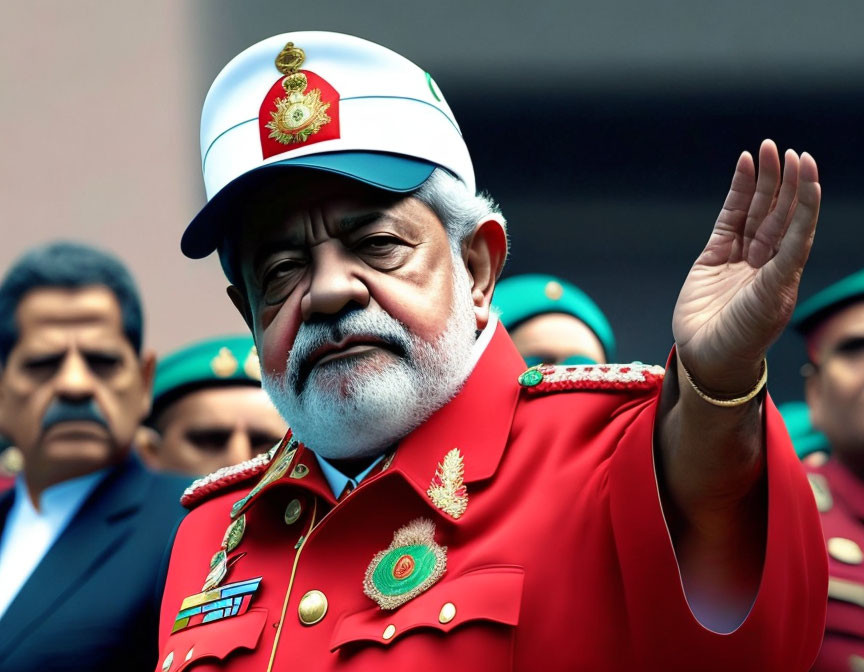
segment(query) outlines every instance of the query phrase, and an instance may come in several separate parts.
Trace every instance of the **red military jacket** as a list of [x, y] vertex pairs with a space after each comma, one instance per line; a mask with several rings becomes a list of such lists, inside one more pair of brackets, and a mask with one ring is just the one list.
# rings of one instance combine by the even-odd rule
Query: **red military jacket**
[[[827, 571], [818, 515], [807, 483], [775, 408], [765, 401], [769, 518], [765, 565], [760, 590], [747, 619], [733, 634], [717, 634], [701, 626], [689, 610], [662, 510], [654, 468], [652, 440], [663, 369], [643, 366], [547, 367], [523, 377], [524, 362], [500, 326], [459, 395], [398, 444], [396, 452], [337, 504], [310, 450], [286, 440], [273, 457], [208, 479], [191, 490], [186, 501], [197, 504], [181, 525], [173, 548], [161, 614], [159, 670], [327, 671], [556, 670], [807, 670], [818, 652], [825, 618]], [[201, 589], [219, 547], [226, 549], [227, 564], [214, 559], [216, 579], [228, 565], [227, 575], [213, 591]], [[235, 548], [239, 522], [227, 533], [233, 513], [246, 527]]]
[[814, 672], [864, 672], [864, 551], [864, 484], [837, 460], [820, 461], [809, 458], [805, 461], [809, 478], [821, 516], [824, 536], [829, 558], [829, 573], [828, 604], [825, 637], [818, 659], [813, 668]]

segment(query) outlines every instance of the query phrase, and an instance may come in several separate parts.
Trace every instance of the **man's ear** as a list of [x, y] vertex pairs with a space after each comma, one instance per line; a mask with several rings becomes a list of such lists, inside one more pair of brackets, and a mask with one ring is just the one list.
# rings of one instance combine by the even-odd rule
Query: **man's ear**
[[245, 294], [241, 289], [234, 285], [229, 285], [226, 290], [229, 297], [236, 308], [246, 323], [250, 330], [254, 332], [250, 308]]
[[464, 260], [471, 282], [471, 290], [478, 330], [488, 325], [493, 291], [498, 277], [503, 268], [507, 253], [507, 239], [503, 219], [495, 215], [491, 215], [477, 225], [473, 233], [463, 247]]
[[809, 409], [809, 413], [812, 426], [816, 429], [822, 430], [822, 423], [824, 415], [823, 410], [823, 397], [822, 382], [817, 371], [807, 376], [805, 383], [805, 399]]
[[141, 425], [136, 432], [134, 442], [135, 449], [142, 460], [150, 469], [159, 471], [162, 467], [159, 457], [161, 444], [161, 437], [154, 429]]
[[140, 367], [143, 383], [144, 393], [141, 419], [145, 418], [149, 415], [152, 405], [152, 396], [156, 365], [156, 353], [152, 350], [145, 350], [140, 357]]

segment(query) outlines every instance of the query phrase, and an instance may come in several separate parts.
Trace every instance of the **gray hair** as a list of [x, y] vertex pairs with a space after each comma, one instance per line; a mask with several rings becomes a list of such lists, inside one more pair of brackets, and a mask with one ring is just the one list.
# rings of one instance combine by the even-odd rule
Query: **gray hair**
[[449, 237], [454, 256], [460, 256], [462, 244], [473, 232], [477, 224], [492, 216], [503, 224], [506, 230], [506, 222], [498, 206], [487, 192], [472, 194], [465, 184], [440, 167], [436, 168], [427, 180], [411, 195], [429, 207], [442, 222]]

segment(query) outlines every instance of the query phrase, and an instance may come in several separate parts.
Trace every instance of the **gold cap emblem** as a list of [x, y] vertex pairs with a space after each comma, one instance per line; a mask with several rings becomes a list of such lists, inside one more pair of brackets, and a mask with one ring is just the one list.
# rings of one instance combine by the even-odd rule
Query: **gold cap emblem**
[[244, 363], [244, 371], [249, 378], [260, 381], [261, 379], [261, 371], [260, 362], [256, 345], [251, 347]]
[[563, 295], [564, 290], [561, 284], [556, 281], [551, 281], [546, 284], [544, 291], [545, 295], [551, 300], [556, 301], [560, 299]]
[[236, 359], [228, 347], [221, 347], [217, 355], [211, 361], [211, 368], [215, 375], [221, 378], [227, 378], [234, 374], [237, 370], [239, 365]]
[[305, 60], [305, 53], [302, 48], [295, 46], [293, 42], [288, 42], [275, 59], [276, 68], [284, 75], [289, 75], [294, 73], [301, 67]]
[[275, 100], [276, 110], [271, 112], [271, 121], [264, 126], [271, 131], [269, 137], [282, 144], [288, 144], [304, 142], [332, 120], [326, 113], [331, 103], [321, 102], [321, 90], [312, 89], [305, 93], [308, 86], [307, 76], [303, 73], [294, 73], [286, 76], [281, 83], [287, 96]]

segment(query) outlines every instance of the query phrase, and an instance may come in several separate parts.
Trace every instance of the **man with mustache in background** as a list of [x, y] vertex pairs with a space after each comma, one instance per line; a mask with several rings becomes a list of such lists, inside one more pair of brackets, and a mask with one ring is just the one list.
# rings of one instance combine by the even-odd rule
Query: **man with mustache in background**
[[[232, 59], [211, 87], [202, 113], [201, 150], [209, 202], [187, 228], [180, 247], [193, 259], [218, 252], [233, 302], [252, 330], [261, 360], [264, 386], [293, 431], [268, 455], [198, 481], [183, 498], [193, 510], [177, 530], [163, 599], [158, 670], [329, 671], [430, 670], [806, 670], [818, 652], [827, 595], [826, 561], [816, 508], [781, 420], [766, 393], [765, 351], [789, 320], [814, 232], [821, 197], [816, 162], [788, 150], [783, 171], [775, 143], [763, 142], [758, 163], [745, 151], [736, 164], [732, 187], [708, 242], [685, 279], [672, 320], [676, 344], [666, 369], [641, 364], [527, 367], [489, 307], [508, 249], [505, 222], [490, 198], [477, 193], [471, 158], [454, 117], [432, 77], [402, 56], [354, 36], [300, 31], [264, 40]], [[528, 160], [526, 134], [513, 133], [512, 161]], [[515, 101], [527, 73], [513, 73]]]
[[74, 243], [55, 243], [31, 250], [14, 263], [0, 285], [0, 430], [23, 454], [24, 465], [13, 489], [0, 498], [0, 667], [4, 672], [86, 670], [151, 670], [154, 664], [159, 590], [164, 581], [163, 553], [183, 513], [176, 501], [188, 479], [149, 473], [130, 450], [134, 435], [148, 412], [155, 357], [142, 351], [143, 316], [137, 290], [127, 270], [116, 258], [92, 248]]

